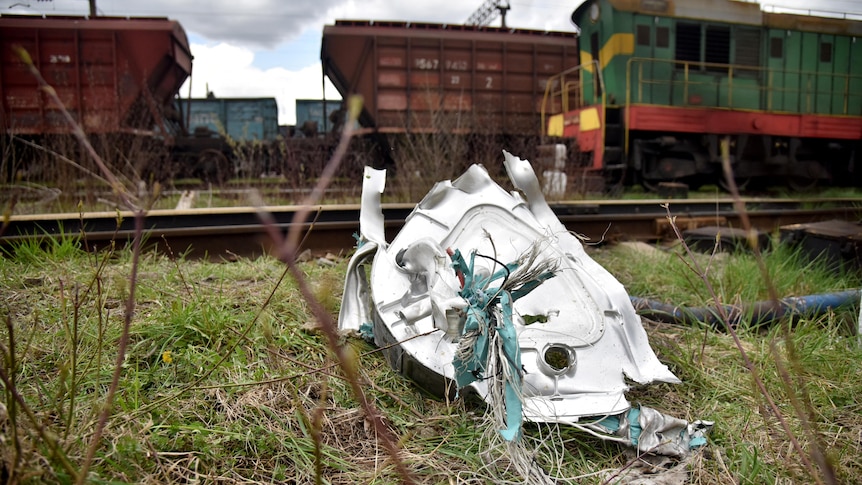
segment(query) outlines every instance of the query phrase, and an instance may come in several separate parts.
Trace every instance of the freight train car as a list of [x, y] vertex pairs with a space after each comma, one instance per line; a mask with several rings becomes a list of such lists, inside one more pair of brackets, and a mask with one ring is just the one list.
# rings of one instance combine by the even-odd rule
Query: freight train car
[[359, 21], [340, 20], [324, 27], [321, 54], [324, 71], [344, 99], [355, 94], [363, 96], [364, 106], [359, 121], [369, 132], [386, 135], [390, 146], [395, 135], [434, 134], [440, 141], [442, 135], [485, 136], [496, 146], [485, 146], [483, 151], [498, 159], [501, 147], [517, 151], [525, 156], [531, 156], [511, 145], [524, 143], [523, 138], [537, 140], [541, 129], [539, 110], [548, 79], [564, 69], [579, 64], [576, 34], [572, 33], [424, 23]]
[[740, 185], [752, 181], [787, 184], [798, 189], [829, 182], [860, 185], [862, 174], [862, 22], [853, 19], [764, 12], [757, 3], [730, 0], [589, 0], [573, 11], [572, 20], [580, 29], [580, 65], [557, 75], [549, 85], [544, 108], [547, 134], [575, 141], [589, 168], [615, 181], [640, 182], [649, 187], [672, 180], [693, 185], [723, 182], [719, 141], [729, 136], [733, 174]]
[[278, 127], [278, 107], [275, 98], [220, 98], [210, 97], [184, 99], [178, 102], [178, 108], [187, 122], [189, 136], [178, 138], [173, 151], [174, 159], [175, 176], [181, 174], [183, 168], [196, 167], [192, 174], [220, 184], [237, 175], [246, 176], [259, 176], [270, 171], [280, 134]]
[[338, 100], [302, 99], [295, 100], [296, 120], [296, 129], [305, 136], [313, 135], [319, 133], [328, 133], [339, 130], [343, 123], [342, 103]]
[[188, 107], [189, 117], [188, 127], [191, 132], [199, 131], [203, 129], [216, 133], [220, 133], [236, 141], [274, 141], [279, 134], [278, 129], [278, 108], [275, 98], [209, 98], [194, 98], [181, 101], [181, 105]]
[[[70, 134], [72, 130], [62, 114], [64, 108], [87, 134], [111, 137], [107, 145], [118, 144], [118, 134], [130, 138], [157, 140], [163, 145], [171, 140], [177, 120], [172, 104], [179, 89], [191, 73], [192, 57], [185, 32], [179, 23], [165, 18], [51, 17], [0, 15], [0, 127], [4, 133], [3, 176], [28, 168], [16, 166], [26, 162], [15, 156], [8, 147], [12, 136], [44, 143], [46, 136]], [[56, 92], [62, 106], [57, 105], [40, 89], [16, 47], [26, 51], [36, 68]], [[137, 166], [139, 172], [146, 167]]]

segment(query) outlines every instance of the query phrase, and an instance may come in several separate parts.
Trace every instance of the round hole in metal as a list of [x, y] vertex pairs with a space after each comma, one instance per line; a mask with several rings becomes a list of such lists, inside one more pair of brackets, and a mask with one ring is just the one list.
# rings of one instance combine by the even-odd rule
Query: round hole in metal
[[565, 373], [575, 365], [575, 356], [573, 351], [568, 346], [557, 344], [546, 347], [543, 354], [543, 360], [553, 373], [558, 374]]

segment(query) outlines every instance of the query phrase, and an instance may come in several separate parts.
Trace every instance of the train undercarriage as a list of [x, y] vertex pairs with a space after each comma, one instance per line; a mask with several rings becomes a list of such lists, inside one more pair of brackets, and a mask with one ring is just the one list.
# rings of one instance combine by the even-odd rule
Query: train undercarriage
[[[818, 186], [858, 186], [862, 180], [862, 167], [858, 166], [860, 149], [859, 141], [806, 139], [762, 135], [729, 135], [728, 157], [733, 178], [739, 188], [761, 188], [769, 186], [786, 186], [795, 191], [803, 191]], [[627, 175], [629, 183], [641, 183], [646, 189], [655, 190], [662, 181], [684, 183], [693, 189], [712, 183], [728, 189], [727, 179], [723, 172], [721, 146], [723, 136], [681, 134], [667, 135], [645, 132], [633, 132]]]

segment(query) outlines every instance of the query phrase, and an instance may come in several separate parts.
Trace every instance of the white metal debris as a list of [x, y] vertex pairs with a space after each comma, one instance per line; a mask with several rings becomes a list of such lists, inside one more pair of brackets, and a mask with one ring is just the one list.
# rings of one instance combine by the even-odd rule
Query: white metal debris
[[[602, 418], [616, 416], [628, 426], [632, 408], [625, 397], [626, 377], [638, 383], [681, 382], [656, 357], [625, 289], [611, 274], [587, 255], [580, 240], [563, 226], [544, 199], [539, 183], [530, 163], [504, 152], [507, 172], [518, 192], [508, 193], [495, 183], [482, 166], [474, 165], [457, 180], [438, 182], [408, 217], [403, 228], [390, 244], [385, 239], [380, 197], [385, 185], [385, 172], [366, 168], [360, 222], [360, 244], [349, 265], [339, 323], [340, 329], [362, 333], [383, 348], [392, 367], [435, 395], [454, 395], [458, 383], [494, 404], [488, 380], [506, 373], [511, 381], [504, 408], [515, 409], [510, 396], [518, 396], [522, 416], [529, 421], [570, 424], [622, 438], [628, 429], [616, 429]], [[496, 355], [493, 341], [484, 344], [499, 362], [489, 362], [483, 367], [464, 369], [462, 361], [472, 313], [483, 313], [477, 319], [484, 332], [500, 340]], [[505, 352], [506, 307], [511, 308], [512, 343], [517, 343], [515, 352]], [[683, 431], [684, 445], [692, 438]], [[640, 420], [651, 413], [639, 413]]]

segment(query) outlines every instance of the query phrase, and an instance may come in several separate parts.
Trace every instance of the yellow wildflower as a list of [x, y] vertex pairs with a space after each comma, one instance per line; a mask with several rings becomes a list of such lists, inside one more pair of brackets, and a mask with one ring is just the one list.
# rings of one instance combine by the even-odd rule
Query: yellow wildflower
[[168, 364], [172, 363], [173, 359], [172, 358], [172, 354], [171, 350], [165, 350], [162, 354], [162, 358], [163, 362]]

